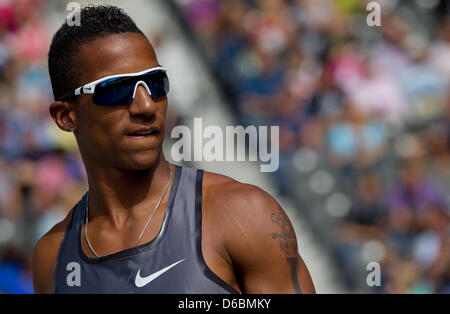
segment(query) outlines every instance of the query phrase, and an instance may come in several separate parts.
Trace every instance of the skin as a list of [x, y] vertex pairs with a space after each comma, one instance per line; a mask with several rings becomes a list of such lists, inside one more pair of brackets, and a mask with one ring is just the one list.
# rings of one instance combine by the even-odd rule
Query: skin
[[[106, 107], [96, 106], [92, 100], [92, 95], [80, 95], [73, 102], [57, 101], [50, 105], [50, 113], [57, 126], [65, 131], [73, 129], [88, 176], [89, 192], [89, 221], [88, 230], [89, 240], [99, 255], [108, 255], [134, 246], [149, 215], [149, 208], [154, 209], [170, 177], [169, 166], [162, 153], [164, 126], [167, 110], [167, 97], [152, 100], [143, 86], [139, 86], [134, 101], [129, 105]], [[297, 241], [291, 223], [282, 208], [268, 193], [253, 185], [241, 183], [229, 177], [205, 171], [202, 186], [202, 253], [209, 268], [226, 282], [242, 293], [299, 293], [316, 293], [308, 271], [298, 252]], [[80, 85], [87, 83], [107, 75], [136, 72], [159, 65], [153, 48], [146, 38], [138, 34], [126, 33], [119, 35], [110, 35], [96, 39], [82, 46], [78, 55], [85, 61], [80, 64]], [[33, 282], [36, 293], [51, 293], [54, 269], [59, 247], [65, 230], [72, 216], [70, 211], [66, 218], [55, 226], [37, 242], [33, 255]], [[139, 244], [151, 241], [159, 232], [170, 192], [169, 188]], [[142, 126], [157, 126], [162, 130], [156, 139], [133, 139], [123, 134]], [[83, 234], [82, 244], [84, 252], [90, 257], [94, 257], [87, 244]]]

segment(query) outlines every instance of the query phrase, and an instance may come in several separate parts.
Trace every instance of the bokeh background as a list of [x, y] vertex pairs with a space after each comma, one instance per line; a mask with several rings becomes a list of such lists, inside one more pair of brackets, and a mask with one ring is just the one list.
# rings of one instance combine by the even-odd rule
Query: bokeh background
[[[366, 0], [136, 0], [131, 1], [77, 1], [82, 5], [104, 3], [122, 6], [149, 37], [157, 52], [160, 62], [168, 67], [171, 83], [168, 137], [173, 126], [192, 123], [192, 117], [203, 117], [211, 124], [280, 126], [280, 167], [275, 173], [259, 174], [255, 163], [185, 163], [220, 172], [250, 183], [263, 186], [279, 200], [295, 224], [301, 253], [309, 267], [318, 293], [450, 293], [450, 0], [378, 0], [383, 10], [380, 27], [369, 27], [366, 22]], [[52, 36], [70, 12], [65, 9], [69, 1], [47, 0], [0, 0], [0, 293], [33, 293], [30, 267], [32, 250], [38, 239], [65, 216], [87, 189], [85, 173], [73, 135], [58, 130], [47, 112], [52, 97], [47, 67], [47, 54]], [[366, 284], [367, 264], [374, 261], [381, 265], [381, 286], [370, 287]], [[170, 160], [169, 138], [165, 144], [166, 157]]]

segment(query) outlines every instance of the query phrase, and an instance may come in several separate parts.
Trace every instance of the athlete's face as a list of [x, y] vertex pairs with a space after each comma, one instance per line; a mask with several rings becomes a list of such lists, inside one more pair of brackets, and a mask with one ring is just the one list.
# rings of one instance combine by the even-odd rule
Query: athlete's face
[[[144, 86], [139, 85], [134, 99], [130, 105], [106, 106], [100, 106], [93, 104], [93, 95], [82, 95], [77, 97], [76, 102], [73, 108], [75, 123], [75, 132], [79, 147], [86, 163], [92, 161], [96, 164], [107, 165], [122, 169], [138, 170], [151, 167], [159, 157], [162, 150], [162, 144], [165, 132], [164, 124], [167, 110], [167, 96], [155, 100], [151, 98]], [[97, 39], [81, 46], [77, 60], [81, 60], [80, 69], [82, 74], [80, 78], [80, 86], [105, 76], [124, 73], [132, 73], [159, 66], [154, 50], [146, 38], [139, 34], [133, 33], [127, 33], [119, 35], [111, 35]], [[131, 136], [130, 133], [152, 127], [160, 129], [156, 134], [144, 136]]]

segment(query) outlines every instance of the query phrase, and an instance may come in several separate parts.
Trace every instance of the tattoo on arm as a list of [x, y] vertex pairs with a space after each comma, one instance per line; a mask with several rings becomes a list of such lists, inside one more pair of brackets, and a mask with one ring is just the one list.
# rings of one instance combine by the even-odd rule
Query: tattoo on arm
[[291, 277], [295, 292], [298, 294], [302, 293], [299, 285], [297, 273], [298, 255], [298, 250], [296, 242], [295, 233], [291, 224], [287, 216], [281, 211], [278, 213], [271, 213], [271, 220], [276, 224], [281, 227], [281, 233], [272, 233], [272, 239], [279, 239], [279, 243], [281, 248], [285, 253], [287, 255], [286, 260], [290, 268], [291, 273]]
[[289, 265], [291, 272], [291, 277], [294, 287], [295, 293], [297, 294], [302, 294], [298, 280], [297, 272], [297, 268], [298, 258], [296, 257], [287, 257], [287, 261]]
[[289, 221], [288, 217], [282, 212], [277, 213], [271, 213], [271, 220], [276, 224], [281, 227], [281, 233], [272, 233], [272, 239], [278, 238], [281, 249], [285, 252], [286, 255], [291, 256], [297, 256], [298, 252], [297, 251], [297, 247], [296, 242], [295, 233], [292, 226]]

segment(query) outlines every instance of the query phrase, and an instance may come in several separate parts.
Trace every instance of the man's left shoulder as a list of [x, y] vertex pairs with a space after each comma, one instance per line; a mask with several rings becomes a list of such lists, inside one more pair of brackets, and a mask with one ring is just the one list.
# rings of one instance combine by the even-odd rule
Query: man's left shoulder
[[205, 171], [203, 179], [203, 197], [211, 209], [214, 208], [228, 213], [239, 214], [260, 214], [279, 209], [278, 202], [267, 192], [263, 189], [255, 185], [241, 182], [230, 177], [216, 173]]
[[258, 186], [247, 184], [228, 178], [216, 177], [206, 183], [208, 192], [203, 208], [206, 219], [205, 228], [210, 234], [214, 234], [217, 239], [222, 242], [233, 262], [241, 265], [258, 265], [261, 255], [270, 252], [270, 261], [275, 262], [282, 262], [286, 256], [295, 258], [298, 254], [298, 249], [295, 232], [292, 224], [286, 213], [271, 195]]

